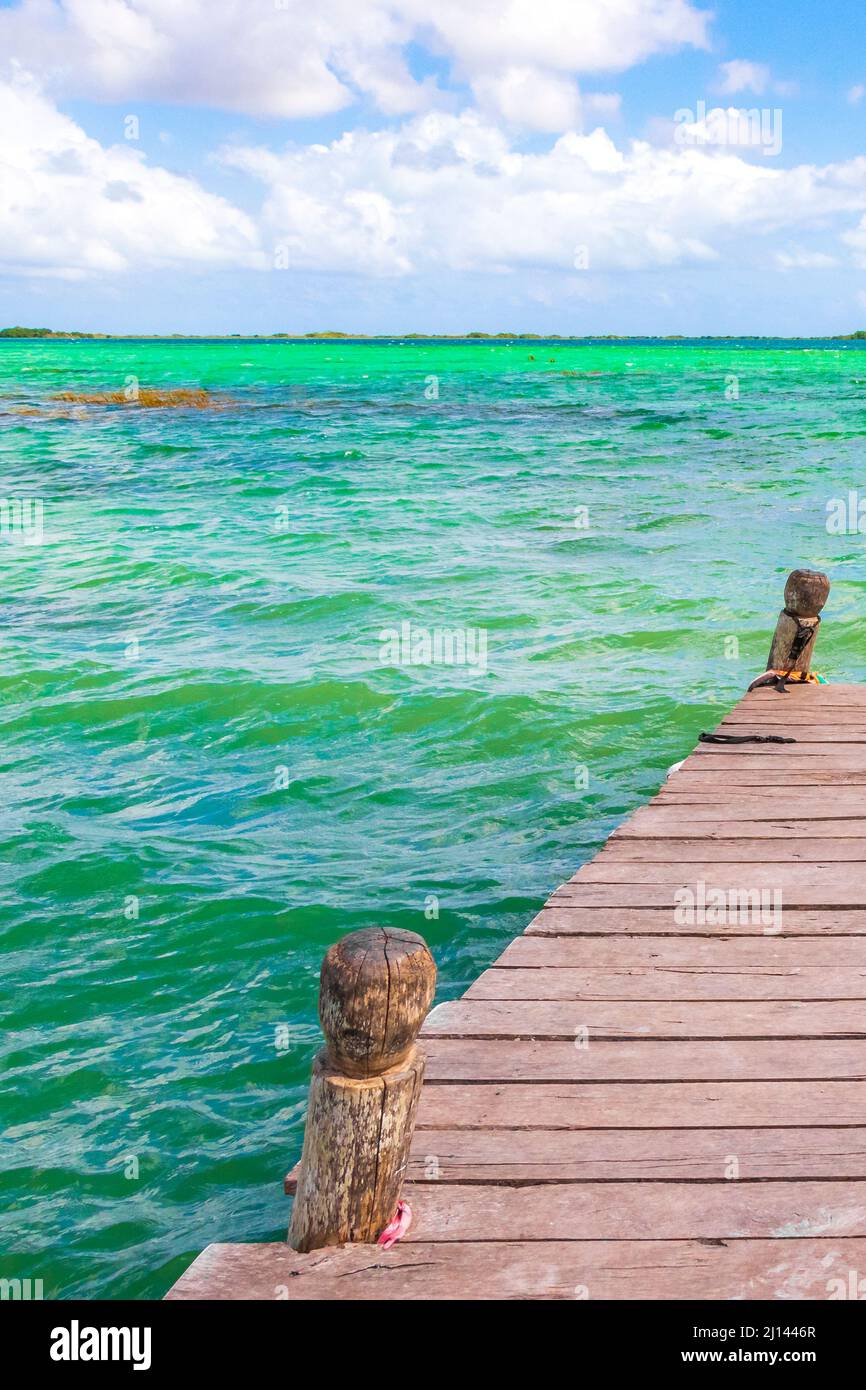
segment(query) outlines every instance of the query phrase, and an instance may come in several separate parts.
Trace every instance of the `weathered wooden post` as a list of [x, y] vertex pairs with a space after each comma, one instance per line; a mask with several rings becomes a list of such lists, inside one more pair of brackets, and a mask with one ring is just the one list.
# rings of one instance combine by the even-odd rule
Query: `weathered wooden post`
[[423, 937], [408, 931], [369, 928], [345, 936], [327, 951], [321, 970], [319, 1016], [327, 1044], [314, 1061], [303, 1148], [289, 1234], [289, 1245], [302, 1252], [346, 1242], [374, 1243], [395, 1214], [407, 1165], [424, 1069], [424, 1055], [416, 1044], [417, 1034], [433, 1000], [436, 966]]
[[769, 683], [775, 674], [803, 673], [801, 679], [808, 675], [813, 651], [821, 619], [819, 615], [827, 600], [831, 583], [825, 573], [809, 570], [795, 570], [787, 578], [784, 594], [785, 605], [779, 616], [768, 659], [767, 672], [751, 684], [750, 688]]

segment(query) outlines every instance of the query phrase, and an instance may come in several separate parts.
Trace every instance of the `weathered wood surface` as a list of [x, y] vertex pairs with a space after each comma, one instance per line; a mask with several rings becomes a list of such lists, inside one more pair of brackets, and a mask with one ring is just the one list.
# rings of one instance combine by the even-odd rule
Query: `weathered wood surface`
[[[750, 882], [744, 870], [737, 882], [718, 865], [713, 875], [697, 875], [690, 871], [661, 882], [653, 881], [621, 883], [609, 882], [571, 882], [551, 897], [550, 902], [555, 905], [634, 907], [651, 906], [667, 908], [673, 922], [674, 888], [694, 886], [696, 878], [703, 877], [709, 889], [734, 890], [746, 885], [757, 890], [763, 887], [770, 889], [779, 885], [771, 880]], [[839, 873], [834, 880], [827, 876], [816, 875], [813, 881], [802, 881], [786, 888], [785, 901], [789, 906], [834, 908], [861, 906], [866, 900], [866, 890], [861, 884], [842, 881], [848, 876]]]
[[[611, 1250], [636, 1274], [653, 1243], [723, 1239], [743, 1260], [717, 1297], [828, 1297], [822, 1262], [831, 1257], [831, 1238], [866, 1232], [866, 689], [802, 686], [788, 692], [756, 691], [722, 722], [721, 733], [779, 733], [797, 744], [701, 745], [652, 800], [618, 831], [599, 855], [556, 892], [528, 929], [474, 982], [463, 999], [436, 1008], [423, 1029], [429, 1067], [411, 1159], [418, 1241], [524, 1240], [551, 1251], [556, 1239], [597, 1240], [582, 1281], [599, 1297], [629, 1296], [609, 1281]], [[782, 893], [781, 923], [696, 921], [683, 925], [674, 918], [674, 891], [698, 883], [721, 888]], [[652, 1281], [652, 1297], [705, 1297], [701, 1263], [690, 1253], [675, 1276], [665, 1256]], [[816, 1238], [788, 1269], [797, 1293], [769, 1275], [786, 1267], [785, 1244], [792, 1236]]]
[[739, 1001], [822, 1000], [866, 1000], [866, 967], [839, 968], [780, 965], [774, 968], [762, 965], [744, 969], [728, 966], [660, 966], [611, 970], [557, 966], [494, 968], [485, 971], [464, 995], [464, 1002], [476, 1000], [624, 1001], [669, 1000], [675, 992], [681, 1003], [697, 1000]]
[[827, 600], [831, 584], [824, 573], [808, 570], [795, 570], [788, 576], [784, 593], [785, 606], [779, 616], [767, 663], [768, 670], [776, 670], [808, 672], [811, 668], [811, 659], [820, 623], [820, 614]]
[[[866, 1269], [866, 686], [801, 686], [750, 692], [721, 723], [721, 733], [778, 733], [796, 744], [700, 745], [652, 800], [617, 830], [599, 855], [556, 891], [526, 930], [459, 999], [436, 1008], [421, 1033], [428, 1063], [405, 1187], [415, 1218], [406, 1240], [390, 1252], [353, 1246], [301, 1258], [284, 1246], [211, 1246], [176, 1286], [171, 1297], [440, 1299], [453, 1298], [827, 1298], [852, 1269]], [[780, 920], [678, 920], [674, 894], [701, 882], [705, 890], [781, 894]]]
[[481, 1186], [440, 1181], [412, 1188], [416, 1210], [416, 1238], [446, 1242], [481, 1240], [542, 1242], [554, 1239], [592, 1240], [713, 1239], [866, 1236], [866, 1180], [793, 1180], [749, 1182], [722, 1178], [718, 1181], [697, 1182], [613, 1181]]
[[[806, 1081], [774, 1078], [768, 1081], [701, 1082], [679, 1081], [637, 1085], [626, 1083], [548, 1083], [540, 1087], [524, 1081], [508, 1083], [471, 1083], [449, 1082], [427, 1087], [423, 1092], [415, 1141], [417, 1153], [425, 1146], [427, 1132], [455, 1128], [524, 1132], [535, 1128], [601, 1131], [608, 1128], [627, 1129], [724, 1127], [742, 1129], [791, 1126], [866, 1126], [866, 1080], [837, 1080]], [[509, 1134], [500, 1133], [504, 1153]]]
[[414, 1041], [434, 995], [436, 967], [424, 940], [415, 933], [371, 928], [346, 935], [327, 952], [321, 970], [319, 1013], [326, 1044], [313, 1066], [303, 1146], [289, 1236], [293, 1249], [305, 1252], [345, 1242], [375, 1242], [395, 1214], [405, 1177], [424, 1069], [424, 1056]]
[[428, 1081], [455, 1080], [531, 1080], [542, 1084], [549, 1081], [580, 1080], [650, 1082], [662, 1080], [822, 1079], [866, 1079], [866, 1040], [790, 1039], [661, 1040], [649, 1038], [638, 1041], [592, 1041], [588, 1047], [576, 1047], [573, 1041], [531, 1040], [499, 1036], [495, 1038], [430, 1038], [428, 1045]]
[[672, 1180], [715, 1181], [728, 1178], [734, 1158], [739, 1181], [769, 1180], [783, 1178], [866, 1179], [866, 1128], [782, 1128], [725, 1129], [703, 1128], [608, 1129], [600, 1133], [589, 1129], [538, 1129], [510, 1131], [506, 1146], [501, 1129], [459, 1129], [417, 1133], [408, 1175], [415, 1182], [504, 1183], [519, 1184], [551, 1182]]
[[210, 1245], [170, 1291], [168, 1299], [273, 1300], [563, 1300], [602, 1299], [635, 1300], [824, 1299], [850, 1289], [850, 1271], [866, 1269], [866, 1240], [848, 1237], [805, 1239], [795, 1237], [787, 1240], [739, 1239], [726, 1243], [706, 1243], [701, 1240], [592, 1241], [566, 1240], [440, 1243], [411, 1239], [385, 1253], [371, 1246], [346, 1246], [301, 1257], [284, 1244]]
[[393, 1217], [403, 1186], [424, 1068], [424, 1058], [420, 1054], [374, 1078], [361, 1081], [328, 1069], [321, 1057], [315, 1061], [310, 1089], [303, 1151], [298, 1187], [289, 1240], [295, 1250], [306, 1251], [350, 1241], [374, 1242]]
[[[696, 923], [687, 930], [672, 922], [669, 908], [583, 908], [575, 904], [561, 903], [557, 906], [542, 908], [519, 941], [531, 940], [535, 937], [578, 935], [588, 937], [623, 935], [628, 937], [630, 946], [636, 945], [640, 936], [664, 937], [674, 935], [679, 939], [699, 937], [717, 939], [718, 928], [714, 924]], [[835, 939], [842, 935], [866, 936], [866, 910], [836, 910], [831, 914], [819, 909], [798, 909], [786, 908], [779, 937], [831, 937]], [[752, 923], [731, 923], [727, 926], [725, 939], [728, 943], [737, 938], [767, 935]], [[501, 957], [497, 965], [504, 963]]]
[[643, 1039], [866, 1038], [866, 1004], [863, 1000], [779, 1001], [771, 998], [757, 1001], [707, 1001], [583, 1000], [518, 1000], [496, 1001], [465, 999], [441, 1005], [431, 1017], [427, 1035], [432, 1038], [503, 1038], [561, 1039], [572, 1043], [577, 1033], [585, 1030], [587, 1052], [596, 1040]]
[[[747, 937], [720, 934], [729, 929], [716, 927], [712, 936], [709, 927], [702, 933], [680, 929], [655, 936], [647, 932], [628, 941], [611, 931], [598, 935], [569, 934], [561, 930], [555, 936], [525, 935], [514, 940], [496, 963], [495, 969], [530, 967], [640, 968], [645, 966], [676, 971], [716, 967], [747, 970], [829, 966], [863, 968], [865, 944], [857, 937], [767, 935], [756, 929]], [[577, 915], [558, 912], [557, 917]], [[589, 911], [579, 913], [584, 919]]]
[[[710, 840], [684, 837], [673, 842], [669, 839], [653, 840], [612, 838], [596, 858], [595, 863], [604, 866], [612, 862], [636, 864], [652, 863], [669, 864], [675, 859], [680, 867], [702, 861], [738, 865], [749, 862], [785, 865], [814, 862], [816, 848], [811, 839], [776, 840], [769, 843], [759, 839], [746, 840], [720, 837]], [[866, 862], [866, 837], [828, 837], [820, 838], [816, 856], [823, 862]]]

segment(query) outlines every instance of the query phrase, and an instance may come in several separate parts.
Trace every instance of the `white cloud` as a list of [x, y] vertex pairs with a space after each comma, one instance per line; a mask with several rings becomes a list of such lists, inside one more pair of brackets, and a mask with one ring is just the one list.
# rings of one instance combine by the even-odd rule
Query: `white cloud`
[[859, 105], [866, 93], [866, 87], [862, 84], [857, 84], [848, 89], [846, 96], [848, 102], [852, 105]]
[[480, 109], [511, 124], [546, 132], [557, 132], [579, 126], [581, 121], [581, 101], [577, 84], [560, 76], [525, 67], [509, 67], [477, 78], [472, 86]]
[[784, 270], [797, 269], [824, 269], [833, 267], [838, 264], [837, 258], [824, 252], [805, 249], [796, 245], [792, 245], [775, 253], [775, 260], [779, 268]]
[[751, 262], [785, 270], [819, 268], [844, 259], [866, 267], [866, 156], [827, 166], [768, 167], [727, 146], [632, 142], [619, 148], [604, 130], [564, 134], [539, 151], [525, 152], [507, 127], [473, 109], [458, 115], [431, 110], [391, 129], [349, 132], [334, 142], [276, 150], [257, 145], [234, 145], [219, 152], [223, 164], [248, 175], [264, 190], [255, 219], [190, 179], [149, 163], [131, 141], [104, 147], [53, 106], [30, 78], [21, 77], [0, 87], [0, 179], [5, 195], [0, 208], [0, 267], [10, 272], [69, 276], [175, 267], [290, 268], [381, 277], [458, 272], [560, 271], [563, 283], [603, 271]]
[[780, 97], [793, 97], [799, 93], [799, 85], [796, 81], [773, 79], [770, 68], [764, 64], [738, 59], [720, 65], [717, 90], [725, 94], [735, 94], [748, 91], [760, 96], [769, 91]]
[[593, 115], [603, 120], [616, 118], [621, 114], [622, 99], [619, 93], [611, 93], [596, 92], [584, 94], [582, 103], [584, 113]]
[[262, 264], [255, 226], [249, 218], [221, 198], [206, 192], [194, 181], [151, 165], [131, 145], [104, 147], [48, 102], [33, 82], [22, 76], [12, 83], [0, 83], [0, 183], [4, 195], [0, 204], [0, 264], [6, 272], [46, 274], [67, 277], [181, 266], [204, 270], [221, 266]]
[[720, 65], [720, 91], [727, 94], [735, 94], [747, 91], [760, 95], [766, 91], [770, 84], [771, 77], [769, 68], [765, 65], [738, 59]]
[[687, 0], [472, 0], [362, 0], [135, 0], [25, 0], [15, 8], [0, 8], [0, 49], [48, 82], [56, 93], [106, 100], [175, 102], [285, 118], [320, 116], [343, 109], [362, 95], [387, 115], [403, 115], [429, 108], [438, 99], [434, 81], [413, 77], [405, 53], [412, 42], [445, 59], [455, 80], [469, 85], [487, 110], [537, 129], [563, 129], [573, 124], [577, 98], [574, 75], [623, 70], [652, 55], [684, 46], [705, 47], [709, 16]]
[[470, 73], [518, 62], [553, 71], [589, 72], [626, 70], [653, 54], [686, 45], [706, 47], [709, 12], [699, 11], [687, 0], [472, 0], [438, 0], [432, 7], [427, 0], [402, 0], [400, 8], [422, 25], [431, 25], [449, 54]]
[[[297, 268], [391, 275], [439, 269], [505, 271], [532, 267], [573, 271], [577, 246], [587, 247], [590, 270], [638, 269], [703, 263], [726, 257], [742, 257], [747, 240], [814, 227], [836, 242], [832, 219], [845, 213], [866, 214], [866, 158], [824, 167], [767, 168], [728, 149], [705, 147], [661, 148], [639, 141], [620, 151], [604, 131], [561, 136], [545, 153], [518, 152], [502, 132], [472, 111], [455, 116], [436, 112], [417, 118], [398, 130], [348, 133], [334, 143], [276, 153], [258, 146], [223, 150], [223, 160], [263, 182], [262, 238]], [[866, 234], [848, 233], [858, 253]]]
[[842, 239], [847, 246], [851, 247], [854, 254], [854, 261], [858, 268], [866, 268], [866, 214], [864, 214], [857, 227], [844, 233]]

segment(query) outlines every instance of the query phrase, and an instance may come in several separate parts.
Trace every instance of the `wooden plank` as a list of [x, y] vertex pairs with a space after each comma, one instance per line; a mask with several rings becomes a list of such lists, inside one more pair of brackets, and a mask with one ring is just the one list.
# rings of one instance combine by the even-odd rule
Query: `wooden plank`
[[710, 862], [717, 864], [744, 865], [763, 862], [786, 866], [799, 862], [866, 862], [866, 838], [821, 838], [818, 844], [809, 839], [778, 839], [769, 843], [763, 839], [698, 838], [693, 836], [689, 838], [611, 838], [592, 862], [596, 864], [610, 862], [629, 863], [635, 867], [648, 863], [691, 864], [698, 862]]
[[[826, 894], [842, 891], [859, 893], [861, 905], [866, 904], [866, 863], [854, 861], [824, 862], [817, 856], [810, 862], [752, 861], [746, 864], [707, 861], [679, 862], [622, 862], [613, 856], [600, 856], [581, 867], [560, 892], [586, 884], [640, 887], [644, 885], [693, 885], [699, 879], [718, 887], [766, 888], [783, 890], [785, 899], [794, 902], [799, 889], [817, 887]], [[833, 900], [825, 897], [822, 902]]]
[[748, 711], [735, 707], [713, 728], [708, 727], [700, 732], [763, 733], [776, 733], [781, 736], [809, 742], [835, 741], [835, 735], [857, 742], [866, 739], [866, 712], [853, 712], [829, 711], [825, 713], [793, 712], [786, 717], [784, 710], [779, 714], [775, 711]]
[[780, 701], [776, 707], [766, 704], [759, 707], [742, 701], [722, 715], [723, 724], [754, 722], [758, 724], [768, 724], [777, 723], [795, 730], [810, 722], [818, 729], [835, 725], [842, 727], [858, 729], [866, 725], [866, 706], [845, 700], [822, 705], [814, 704], [809, 708]]
[[[863, 966], [866, 943], [858, 937], [818, 937], [812, 938], [773, 936], [738, 937], [728, 932], [710, 938], [683, 935], [679, 928], [673, 937], [556, 935], [524, 934], [514, 940], [497, 960], [496, 968], [551, 966], [605, 969], [663, 968], [752, 970], [757, 969], [789, 971], [810, 966], [845, 968]], [[568, 915], [564, 910], [556, 914], [558, 919]], [[588, 913], [576, 913], [582, 918]]]
[[[782, 1128], [700, 1128], [512, 1129], [494, 1128], [416, 1129], [407, 1172], [408, 1180], [415, 1183], [504, 1183], [644, 1181], [718, 1181], [736, 1174], [737, 1180], [824, 1179], [866, 1179], [866, 1127], [820, 1128], [788, 1127]], [[298, 1176], [295, 1171], [285, 1178], [285, 1192], [294, 1196]]]
[[739, 702], [741, 706], [767, 704], [772, 701], [784, 699], [794, 705], [801, 705], [805, 707], [815, 704], [822, 708], [830, 704], [845, 700], [853, 704], [866, 708], [866, 687], [856, 682], [839, 682], [833, 681], [826, 684], [789, 684], [784, 695], [780, 695], [771, 688], [764, 687], [744, 694]]
[[[669, 908], [632, 908], [580, 907], [566, 903], [542, 908], [527, 928], [525, 935], [536, 936], [581, 935], [655, 935], [682, 938], [686, 936], [721, 937], [728, 939], [740, 936], [754, 936], [763, 934], [752, 924], [731, 923], [722, 928], [712, 924], [695, 925], [686, 931], [671, 921]], [[777, 935], [816, 935], [829, 936], [866, 934], [866, 910], [834, 910], [831, 914], [815, 909], [783, 908], [783, 931]]]
[[[788, 790], [801, 794], [811, 791], [813, 795], [823, 794], [823, 788], [838, 787], [842, 791], [852, 791], [866, 786], [866, 773], [848, 773], [830, 770], [810, 771], [797, 767], [757, 770], [742, 769], [736, 773], [730, 769], [706, 770], [685, 767], [669, 778], [658, 797], [667, 803], [671, 792], [703, 792], [718, 796], [727, 796], [735, 789], [743, 795], [761, 788], [786, 797]], [[860, 798], [860, 811], [864, 808]]]
[[649, 802], [649, 808], [667, 811], [688, 806], [688, 815], [697, 820], [731, 821], [752, 820], [778, 820], [782, 816], [793, 816], [800, 820], [848, 820], [861, 814], [866, 793], [855, 787], [838, 787], [830, 797], [821, 787], [766, 787], [729, 788], [722, 799], [717, 792], [700, 787], [690, 788], [674, 775], [667, 788]]
[[699, 1240], [482, 1242], [438, 1243], [408, 1240], [386, 1252], [372, 1246], [346, 1246], [299, 1256], [285, 1244], [210, 1245], [167, 1293], [168, 1300], [338, 1301], [355, 1300], [447, 1301], [452, 1300], [645, 1300], [650, 1290], [654, 1299], [758, 1300], [826, 1299], [832, 1290], [850, 1288], [850, 1271], [866, 1269], [866, 1241], [852, 1237], [793, 1238], [784, 1241], [739, 1239], [724, 1245], [706, 1244]]
[[590, 1239], [605, 1240], [788, 1238], [866, 1236], [866, 1180], [751, 1182], [723, 1180], [719, 1182], [625, 1182], [515, 1186], [491, 1185], [428, 1184], [413, 1208], [416, 1217], [409, 1239], [438, 1241]]
[[650, 1000], [835, 1000], [847, 999], [866, 1000], [866, 948], [863, 966], [840, 968], [754, 966], [746, 970], [728, 966], [709, 968], [699, 966], [667, 965], [661, 960], [655, 967], [631, 967], [618, 970], [578, 969], [571, 967], [502, 968], [497, 965], [481, 973], [462, 998], [469, 1000], [614, 1000], [621, 1001]]
[[[674, 908], [674, 889], [679, 886], [694, 888], [700, 874], [684, 873], [678, 882], [641, 883], [569, 882], [550, 897], [549, 902], [553, 907], [571, 903], [584, 906], [635, 908], [641, 907]], [[819, 882], [801, 885], [788, 883], [786, 877], [784, 882], [768, 882], [767, 889], [783, 888], [782, 911], [788, 908], [818, 907], [828, 909], [861, 907], [866, 901], [863, 888], [858, 884]], [[723, 866], [715, 865], [715, 875], [704, 874], [703, 878], [708, 887], [731, 890], [760, 890], [760, 881], [755, 881], [743, 870], [736, 881], [729, 875], [726, 882], [718, 872]], [[752, 926], [773, 925], [761, 922], [756, 913]], [[647, 865], [647, 869], [664, 866]]]
[[[544, 1084], [443, 1082], [424, 1087], [419, 1107], [418, 1129], [430, 1134], [435, 1154], [434, 1130], [497, 1128], [514, 1132], [533, 1129], [592, 1130], [606, 1129], [804, 1127], [866, 1126], [866, 1081], [844, 1080], [814, 1081], [791, 1080], [703, 1082], [677, 1081], [650, 1084], [589, 1082], [564, 1082]], [[503, 1146], [510, 1138], [503, 1133]]]
[[641, 809], [620, 825], [607, 842], [608, 846], [617, 845], [625, 839], [640, 838], [686, 839], [699, 835], [706, 839], [723, 839], [743, 845], [754, 839], [780, 839], [784, 841], [824, 839], [866, 839], [866, 819], [842, 818], [832, 820], [782, 819], [752, 820], [726, 821], [716, 817], [700, 821], [699, 826], [686, 809], [671, 809], [657, 803]]
[[558, 1039], [573, 1044], [578, 1033], [586, 1033], [590, 1050], [599, 1039], [670, 1039], [853, 1038], [866, 1039], [866, 1004], [861, 1000], [786, 1001], [678, 1000], [493, 1000], [464, 998], [440, 1004], [428, 1016], [421, 1035], [425, 1038]]
[[653, 810], [670, 812], [677, 807], [689, 807], [689, 815], [694, 818], [722, 822], [763, 819], [777, 821], [784, 816], [819, 821], [859, 818], [863, 810], [865, 794], [861, 788], [838, 786], [829, 797], [824, 789], [792, 786], [781, 791], [775, 786], [731, 787], [723, 798], [711, 790], [691, 789], [675, 776], [670, 783], [649, 805]]
[[[846, 723], [818, 723], [814, 720], [804, 719], [798, 723], [783, 719], [764, 719], [728, 717], [717, 728], [709, 732], [739, 736], [776, 734], [781, 737], [796, 739], [796, 744], [781, 745], [791, 751], [796, 751], [812, 745], [829, 745], [846, 744], [861, 745], [866, 744], [866, 720], [860, 719]], [[731, 745], [731, 747], [751, 748], [756, 751], [765, 745]], [[697, 748], [715, 746], [698, 743]]]
[[664, 1180], [719, 1181], [736, 1172], [739, 1180], [819, 1179], [866, 1179], [866, 1128], [699, 1129], [517, 1130], [488, 1129], [416, 1130], [408, 1173], [412, 1182], [511, 1183]]
[[684, 1040], [592, 1041], [585, 1048], [568, 1041], [456, 1038], [426, 1036], [424, 1045], [427, 1056], [427, 1084], [439, 1081], [579, 1081], [778, 1080], [866, 1079], [866, 1044], [861, 1040], [814, 1039], [736, 1040]]
[[846, 772], [866, 772], [866, 746], [852, 743], [845, 746], [803, 743], [795, 745], [751, 745], [739, 746], [700, 744], [688, 757], [684, 770], [703, 764], [735, 772], [742, 769], [762, 770], [784, 768], [792, 770], [832, 770]]

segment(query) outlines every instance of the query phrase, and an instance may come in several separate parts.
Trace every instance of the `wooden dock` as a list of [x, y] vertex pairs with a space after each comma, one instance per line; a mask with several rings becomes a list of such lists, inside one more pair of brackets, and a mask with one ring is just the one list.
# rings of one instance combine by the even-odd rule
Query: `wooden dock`
[[805, 684], [750, 692], [716, 731], [728, 736], [778, 735], [795, 743], [700, 743], [652, 800], [616, 831], [599, 854], [553, 894], [529, 927], [459, 1000], [434, 1008], [421, 1032], [427, 1064], [406, 1189], [414, 1220], [405, 1241], [389, 1250], [357, 1244], [299, 1254], [285, 1244], [211, 1245], [167, 1295], [173, 1299], [784, 1299], [848, 1297], [866, 1273], [866, 686]]

